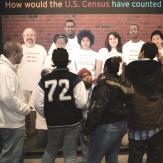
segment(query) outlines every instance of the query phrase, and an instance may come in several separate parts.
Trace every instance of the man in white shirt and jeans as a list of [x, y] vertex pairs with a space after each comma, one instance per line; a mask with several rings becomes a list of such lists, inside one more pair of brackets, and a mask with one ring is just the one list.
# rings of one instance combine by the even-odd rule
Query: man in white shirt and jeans
[[124, 44], [122, 48], [123, 60], [126, 64], [126, 65], [131, 62], [135, 60], [138, 60], [138, 56], [141, 48], [144, 43], [144, 41], [141, 41], [139, 38], [139, 29], [138, 25], [134, 24], [133, 24], [129, 26], [129, 34], [130, 40]]
[[0, 162], [3, 163], [22, 163], [23, 161], [23, 149], [24, 145], [25, 125], [25, 116], [29, 114], [30, 112], [30, 107], [22, 101], [24, 101], [24, 100], [21, 89], [16, 73], [17, 67], [16, 65], [20, 63], [23, 55], [22, 54], [22, 48], [20, 44], [16, 42], [10, 41], [9, 41], [4, 44], [3, 53], [0, 57], [0, 77], [1, 81], [0, 88]]

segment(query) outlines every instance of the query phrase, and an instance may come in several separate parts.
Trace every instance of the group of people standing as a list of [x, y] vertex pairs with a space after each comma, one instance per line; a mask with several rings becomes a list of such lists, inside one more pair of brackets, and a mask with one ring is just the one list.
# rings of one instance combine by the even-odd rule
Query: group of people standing
[[162, 58], [163, 54], [163, 34], [157, 30], [152, 32], [151, 37], [151, 42], [145, 43], [139, 39], [139, 27], [135, 24], [129, 25], [129, 32], [130, 40], [122, 46], [121, 37], [117, 32], [109, 32], [105, 41], [105, 47], [96, 52], [91, 48], [95, 41], [93, 33], [89, 30], [81, 30], [76, 37], [75, 33], [76, 23], [72, 20], [66, 20], [64, 28], [66, 34], [56, 34], [48, 53], [43, 46], [36, 44], [37, 35], [35, 30], [31, 28], [26, 28], [23, 32], [24, 43], [22, 46], [18, 43], [14, 41], [8, 41], [4, 44], [3, 53], [0, 57], [0, 78], [1, 78], [0, 91], [0, 162], [5, 163], [23, 163], [23, 152], [25, 129], [25, 116], [36, 111], [36, 119], [34, 127], [37, 129], [38, 146], [44, 139], [46, 147], [43, 157], [42, 163], [53, 163], [56, 157], [58, 150], [62, 147], [65, 163], [72, 163], [76, 161], [77, 141], [80, 136], [81, 145], [83, 152], [82, 161], [87, 163], [99, 163], [105, 155], [106, 163], [118, 163], [118, 154], [122, 139], [128, 128], [129, 142], [129, 163], [141, 163], [144, 153], [147, 152], [147, 163], [162, 163], [163, 159], [163, 97], [162, 99], [163, 88], [162, 84], [163, 78]]

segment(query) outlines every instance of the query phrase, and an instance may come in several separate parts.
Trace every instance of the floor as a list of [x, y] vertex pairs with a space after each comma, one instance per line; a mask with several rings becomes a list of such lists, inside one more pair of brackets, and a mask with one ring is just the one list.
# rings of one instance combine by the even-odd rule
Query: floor
[[[31, 155], [28, 155], [25, 160], [24, 163], [41, 163], [41, 156], [43, 153], [40, 154], [35, 156], [32, 156], [33, 158], [32, 157], [31, 159]], [[129, 153], [124, 150], [124, 152], [120, 153], [118, 157], [118, 163], [127, 163], [128, 158], [128, 154], [126, 153]], [[31, 150], [29, 150], [30, 152], [33, 147], [32, 144], [34, 144], [33, 139], [29, 140], [28, 139], [28, 143], [26, 143], [26, 147], [27, 147]], [[55, 162], [56, 163], [64, 163], [63, 158], [57, 158]], [[81, 159], [79, 156], [77, 159], [77, 163], [81, 163]], [[143, 163], [145, 163], [145, 157], [146, 157], [145, 155]], [[105, 163], [104, 159], [101, 163]], [[60, 156], [62, 156], [61, 154]], [[80, 154], [79, 155], [80, 157]]]
[[[25, 160], [25, 162], [23, 163], [41, 163], [41, 159], [29, 159]], [[118, 163], [127, 163], [127, 157], [129, 156], [123, 155], [121, 156], [119, 156], [119, 160]], [[56, 162], [54, 163], [64, 163], [63, 160], [63, 158], [57, 158]], [[77, 163], [81, 163], [81, 161], [80, 157], [78, 157], [77, 162]], [[104, 163], [104, 161], [101, 162]]]
[[[128, 155], [119, 155], [118, 159], [118, 163], [127, 163]], [[41, 159], [26, 159], [24, 163], [41, 163]], [[57, 159], [55, 163], [64, 163], [63, 160], [63, 158], [57, 158]], [[77, 158], [77, 163], [82, 163], [79, 161], [81, 161], [80, 157]], [[101, 163], [105, 163], [104, 159]], [[145, 163], [145, 157], [143, 162], [144, 163]]]

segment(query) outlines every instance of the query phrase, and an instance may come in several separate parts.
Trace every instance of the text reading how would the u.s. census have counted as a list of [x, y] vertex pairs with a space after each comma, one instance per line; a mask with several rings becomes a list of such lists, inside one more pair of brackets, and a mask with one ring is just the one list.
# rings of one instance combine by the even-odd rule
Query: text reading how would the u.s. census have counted
[[55, 13], [58, 14], [63, 13], [67, 13], [72, 14], [70, 13], [85, 14], [90, 14], [94, 13], [99, 14], [105, 13], [111, 14], [109, 13], [117, 14], [121, 13], [125, 14], [130, 14], [135, 13], [139, 14], [140, 13], [149, 13], [147, 14], [154, 13], [163, 13], [162, 0], [132, 0], [32, 0], [25, 0], [21, 1], [17, 0], [2, 0], [1, 3], [1, 14], [6, 14], [14, 11], [16, 15], [17, 14], [25, 13], [28, 14], [36, 14], [34, 13], [41, 14], [51, 14]]

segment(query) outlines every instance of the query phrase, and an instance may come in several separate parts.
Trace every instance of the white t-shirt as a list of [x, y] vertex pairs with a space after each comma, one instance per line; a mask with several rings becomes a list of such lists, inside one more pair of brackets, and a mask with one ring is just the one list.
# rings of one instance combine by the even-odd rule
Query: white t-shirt
[[97, 56], [97, 52], [94, 51], [90, 49], [91, 50], [86, 50], [79, 48], [76, 49], [75, 48], [72, 54], [73, 57], [71, 65], [72, 70], [71, 71], [77, 74], [82, 68], [85, 68], [88, 69], [91, 73], [94, 80], [95, 74], [95, 69]]
[[47, 56], [47, 53], [44, 47], [40, 45], [36, 44], [35, 45], [34, 47], [30, 48], [24, 44], [22, 45], [23, 51], [23, 57], [21, 62], [18, 66], [18, 72], [17, 70], [18, 78], [19, 78], [22, 89], [23, 90], [33, 91], [38, 83], [41, 77], [41, 73], [45, 57]]
[[138, 58], [141, 48], [144, 43], [144, 42], [140, 40], [140, 41], [135, 43], [130, 40], [131, 41], [126, 42], [123, 46], [122, 50], [123, 58], [124, 62], [127, 64], [135, 60], [138, 60]]
[[101, 48], [98, 52], [98, 58], [97, 59], [101, 61], [103, 61], [103, 66], [105, 62], [105, 61], [110, 58], [113, 57], [118, 56], [122, 57], [122, 53], [119, 52], [115, 49], [113, 49], [109, 52], [107, 48]]
[[163, 56], [163, 48], [159, 49], [159, 55], [162, 56]]
[[106, 60], [112, 57], [119, 56], [122, 58], [123, 61], [123, 58], [122, 53], [119, 52], [115, 49], [113, 49], [109, 52], [107, 48], [101, 48], [98, 52], [98, 56], [97, 60], [99, 60], [103, 62], [102, 67], [102, 73], [103, 71], [104, 65]]
[[74, 49], [79, 48], [80, 48], [80, 44], [79, 46], [78, 42], [76, 35], [73, 39], [68, 38], [68, 41], [65, 48], [66, 48], [69, 54], [69, 60], [72, 60], [72, 55], [71, 54]]

